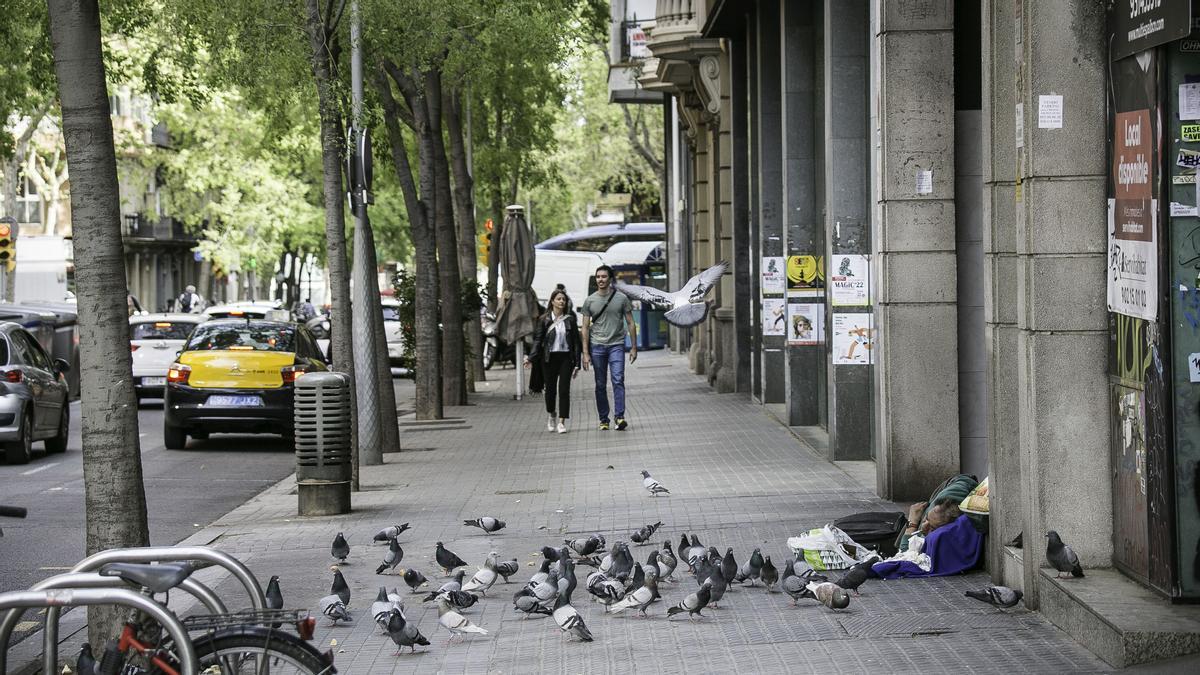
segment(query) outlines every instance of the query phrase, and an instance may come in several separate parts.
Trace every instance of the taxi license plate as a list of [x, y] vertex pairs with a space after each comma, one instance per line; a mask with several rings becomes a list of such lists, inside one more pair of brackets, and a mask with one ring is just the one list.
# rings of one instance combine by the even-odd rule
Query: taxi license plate
[[207, 405], [215, 407], [258, 407], [262, 406], [262, 400], [260, 396], [240, 395], [212, 395], [207, 400]]
[[166, 377], [143, 377], [141, 381], [143, 386], [164, 386], [166, 382]]

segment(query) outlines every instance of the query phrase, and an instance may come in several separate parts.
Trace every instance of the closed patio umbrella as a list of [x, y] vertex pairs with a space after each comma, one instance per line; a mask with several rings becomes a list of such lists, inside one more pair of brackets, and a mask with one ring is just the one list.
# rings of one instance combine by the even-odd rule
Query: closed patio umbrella
[[524, 338], [533, 333], [538, 312], [537, 296], [531, 288], [535, 270], [535, 252], [531, 234], [521, 205], [508, 206], [499, 242], [499, 262], [504, 283], [497, 315], [498, 332], [502, 339], [517, 346], [517, 399], [522, 398], [525, 386], [522, 362], [524, 355]]

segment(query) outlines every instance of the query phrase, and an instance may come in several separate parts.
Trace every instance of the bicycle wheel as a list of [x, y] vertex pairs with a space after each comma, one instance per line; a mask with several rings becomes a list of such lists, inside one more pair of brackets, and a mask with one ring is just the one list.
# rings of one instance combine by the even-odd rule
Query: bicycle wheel
[[[223, 631], [207, 636], [195, 636], [194, 641], [200, 672], [227, 675], [253, 673], [322, 675], [336, 673], [331, 659], [328, 660], [309, 643], [293, 635], [260, 627], [245, 627], [228, 631]], [[211, 670], [214, 666], [220, 670]]]

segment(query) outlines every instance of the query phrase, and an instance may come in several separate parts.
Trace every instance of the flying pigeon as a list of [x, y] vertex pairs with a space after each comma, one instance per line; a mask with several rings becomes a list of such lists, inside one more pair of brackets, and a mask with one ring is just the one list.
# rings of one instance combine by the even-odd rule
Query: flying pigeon
[[989, 586], [979, 590], [969, 590], [965, 592], [965, 597], [970, 597], [995, 606], [1005, 608], [1009, 608], [1013, 607], [1019, 603], [1023, 596], [1022, 591], [1003, 586]]
[[656, 309], [666, 311], [664, 318], [671, 324], [682, 327], [696, 326], [707, 317], [709, 306], [705, 301], [705, 296], [727, 270], [728, 264], [723, 261], [690, 278], [680, 290], [670, 293], [647, 286], [633, 285], [618, 281], [616, 287], [631, 298], [650, 304]]
[[331, 594], [323, 598], [319, 601], [319, 605], [323, 614], [331, 619], [331, 626], [335, 626], [338, 620], [349, 622], [353, 620], [345, 604], [337, 594]]
[[351, 592], [341, 572], [335, 566], [334, 571], [334, 578], [330, 589], [330, 593], [338, 595], [344, 605], [350, 605]]
[[493, 533], [506, 527], [506, 522], [493, 517], [486, 516], [471, 520], [464, 520], [464, 526], [472, 526], [477, 527], [488, 533]]
[[662, 521], [646, 525], [637, 531], [632, 533], [630, 538], [635, 544], [642, 545], [651, 543], [650, 539], [658, 528], [662, 526]]
[[376, 574], [382, 574], [387, 570], [394, 570], [397, 565], [403, 560], [404, 553], [396, 538], [389, 541], [389, 546], [388, 550], [385, 554], [383, 561], [376, 569]]
[[462, 591], [478, 591], [486, 595], [486, 591], [494, 584], [498, 576], [495, 570], [496, 560], [498, 554], [493, 550], [485, 560], [484, 564], [467, 583], [463, 585]]
[[557, 624], [564, 633], [572, 634], [585, 642], [592, 642], [594, 637], [586, 625], [583, 618], [570, 603], [570, 593], [558, 593], [552, 616]]
[[435, 559], [440, 567], [442, 567], [447, 577], [451, 576], [455, 568], [462, 566], [466, 566], [468, 564], [455, 554], [444, 547], [443, 543], [439, 541], [436, 545]]
[[350, 552], [350, 546], [344, 537], [342, 532], [338, 532], [331, 546], [331, 556], [344, 564]]
[[410, 587], [412, 593], [416, 593], [418, 588], [427, 582], [426, 578], [422, 573], [415, 569], [402, 570], [404, 582]]
[[656, 497], [660, 494], [670, 494], [669, 490], [653, 478], [650, 475], [648, 471], [642, 470], [641, 473], [643, 476], [643, 486], [652, 496]]
[[667, 610], [668, 618], [683, 612], [688, 612], [690, 621], [696, 615], [703, 616], [700, 611], [709, 603], [711, 596], [710, 584], [707, 583], [697, 591], [687, 596], [681, 602]]
[[597, 551], [601, 545], [601, 540], [594, 536], [588, 536], [590, 537], [564, 540], [564, 544], [580, 556], [588, 556]]
[[[414, 623], [407, 622], [401, 612], [393, 611], [387, 616], [385, 630], [389, 636], [398, 648], [410, 647], [410, 653], [415, 653], [415, 646], [430, 646], [429, 640], [421, 634]], [[403, 652], [397, 651], [394, 655], [398, 656]]]
[[462, 615], [452, 609], [447, 598], [443, 595], [439, 600], [439, 624], [452, 634], [451, 640], [457, 637], [461, 640], [463, 635], [469, 633], [487, 635], [488, 631], [476, 625]]
[[402, 533], [410, 528], [409, 523], [404, 523], [397, 525], [392, 525], [381, 530], [374, 536], [373, 541], [378, 542], [384, 542], [395, 539]]
[[1063, 578], [1065, 573], [1077, 578], [1081, 578], [1085, 576], [1077, 556], [1071, 547], [1064, 543], [1056, 531], [1047, 532], [1048, 542], [1046, 553], [1046, 559], [1059, 573], [1057, 578]]
[[845, 572], [842, 577], [835, 582], [839, 586], [848, 591], [852, 591], [859, 596], [858, 589], [866, 580], [877, 577], [871, 566], [880, 559], [874, 556], [869, 559], [855, 565]]
[[767, 556], [760, 569], [760, 577], [766, 587], [768, 593], [772, 592], [772, 588], [778, 580], [779, 576], [778, 571], [772, 562], [770, 556]]

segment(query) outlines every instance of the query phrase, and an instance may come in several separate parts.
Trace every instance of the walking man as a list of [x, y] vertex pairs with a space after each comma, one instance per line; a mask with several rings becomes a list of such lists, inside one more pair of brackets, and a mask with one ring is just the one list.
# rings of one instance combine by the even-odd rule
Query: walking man
[[581, 332], [583, 347], [582, 363], [585, 371], [595, 365], [596, 401], [601, 431], [610, 429], [610, 412], [607, 389], [610, 376], [613, 390], [613, 417], [617, 430], [624, 431], [628, 426], [625, 415], [624, 363], [626, 328], [631, 339], [629, 362], [637, 361], [636, 330], [632, 314], [632, 304], [627, 296], [613, 288], [614, 275], [611, 266], [602, 265], [594, 272], [598, 291], [588, 297], [581, 306], [582, 319]]

